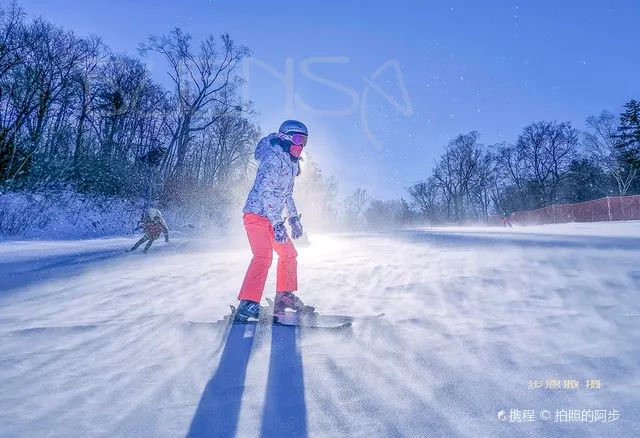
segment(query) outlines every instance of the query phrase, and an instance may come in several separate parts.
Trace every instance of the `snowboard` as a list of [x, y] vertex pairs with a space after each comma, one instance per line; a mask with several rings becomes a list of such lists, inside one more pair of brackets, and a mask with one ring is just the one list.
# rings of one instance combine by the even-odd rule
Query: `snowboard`
[[[234, 317], [236, 310], [235, 306], [231, 305], [231, 313], [213, 324], [254, 325], [259, 323], [266, 324], [271, 323], [275, 325], [285, 326], [304, 327], [314, 329], [343, 329], [351, 327], [354, 321], [374, 319], [384, 317], [384, 313], [372, 316], [365, 316], [355, 317], [343, 315], [331, 314], [324, 314], [316, 312], [298, 312], [288, 311], [282, 314], [273, 314], [273, 307], [262, 307], [260, 319], [250, 319], [246, 321], [236, 321]], [[212, 321], [190, 321], [191, 324], [212, 324]]]

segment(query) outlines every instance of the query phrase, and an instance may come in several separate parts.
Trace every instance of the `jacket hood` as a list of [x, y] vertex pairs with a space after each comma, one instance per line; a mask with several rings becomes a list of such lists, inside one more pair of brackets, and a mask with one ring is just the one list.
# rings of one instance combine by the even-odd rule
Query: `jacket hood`
[[272, 133], [265, 137], [260, 140], [256, 148], [254, 156], [256, 160], [260, 162], [264, 160], [273, 154], [284, 153], [281, 147], [277, 144], [272, 144], [271, 140], [276, 137], [276, 133]]

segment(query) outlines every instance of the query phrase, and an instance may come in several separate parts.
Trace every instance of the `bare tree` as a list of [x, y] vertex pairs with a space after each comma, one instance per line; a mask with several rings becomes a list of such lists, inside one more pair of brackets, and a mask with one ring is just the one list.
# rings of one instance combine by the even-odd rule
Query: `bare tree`
[[479, 135], [475, 130], [467, 134], [460, 135], [450, 142], [434, 170], [433, 176], [439, 187], [445, 201], [448, 218], [457, 221], [468, 216], [469, 212], [468, 206], [472, 192], [477, 184], [476, 177], [482, 153], [480, 146], [477, 142]]
[[[14, 2], [6, 9], [0, 7], [0, 155], [0, 171], [4, 180], [10, 180], [19, 173], [18, 169], [26, 163], [27, 159], [19, 145], [21, 132], [28, 117], [35, 107], [34, 102], [34, 97], [36, 93], [35, 78], [28, 75], [27, 60], [31, 44], [24, 18], [24, 12]], [[15, 161], [22, 161], [22, 164], [15, 165]]]
[[480, 215], [484, 221], [488, 218], [493, 200], [492, 192], [497, 176], [497, 161], [491, 152], [484, 150], [480, 150], [478, 156], [476, 171], [473, 176], [470, 191], [470, 201], [473, 206], [478, 206], [480, 210]]
[[96, 37], [91, 37], [83, 41], [85, 55], [79, 64], [74, 77], [76, 84], [78, 95], [78, 108], [77, 123], [75, 135], [75, 140], [74, 161], [77, 165], [84, 152], [86, 127], [96, 95], [94, 88], [100, 80], [99, 71], [99, 65], [105, 61], [108, 51], [100, 39]]
[[576, 155], [576, 149], [578, 141], [578, 133], [569, 122], [537, 122], [525, 127], [519, 137], [516, 146], [529, 172], [528, 178], [529, 188], [534, 197], [535, 207], [542, 207], [556, 201], [558, 190], [563, 179], [567, 174], [570, 163]]
[[405, 200], [390, 200], [384, 201], [375, 199], [370, 202], [364, 214], [364, 217], [368, 226], [377, 229], [391, 228], [401, 226], [406, 219], [405, 214], [406, 216], [406, 203], [402, 202]]
[[439, 189], [434, 177], [431, 177], [426, 180], [415, 184], [408, 189], [408, 192], [419, 209], [422, 215], [432, 221], [438, 217], [439, 203], [440, 194]]
[[521, 150], [515, 147], [515, 145], [503, 143], [495, 146], [497, 149], [496, 158], [503, 173], [504, 178], [516, 186], [523, 194], [525, 190], [526, 181], [529, 176], [524, 154]]
[[85, 55], [83, 41], [72, 33], [55, 26], [41, 19], [36, 19], [29, 29], [32, 42], [29, 55], [29, 75], [35, 79], [34, 84], [36, 91], [35, 109], [27, 119], [26, 126], [30, 139], [31, 148], [37, 149], [48, 123], [51, 119], [50, 114], [53, 105], [62, 103], [59, 100], [72, 84], [74, 71]]
[[140, 104], [144, 99], [144, 95], [153, 88], [148, 72], [141, 60], [121, 55], [112, 55], [106, 63], [99, 68], [99, 73], [102, 79], [97, 86], [93, 109], [92, 125], [100, 143], [100, 157], [110, 162], [114, 160], [124, 160], [133, 156], [134, 139], [133, 138], [140, 123]]
[[[209, 36], [200, 44], [198, 53], [194, 53], [191, 44], [192, 36], [177, 28], [167, 34], [149, 37], [148, 41], [139, 45], [142, 53], [152, 51], [163, 55], [169, 63], [170, 70], [168, 74], [174, 85], [173, 96], [176, 110], [167, 126], [171, 134], [167, 164], [175, 157], [174, 175], [179, 176], [185, 173], [185, 166], [190, 145], [195, 135], [205, 130], [235, 106], [227, 100], [233, 90], [240, 85], [240, 81], [234, 74], [239, 62], [249, 53], [245, 46], [236, 46], [228, 34], [221, 35], [219, 45], [213, 36]], [[213, 106], [219, 111], [208, 111]]]
[[168, 59], [173, 87], [169, 90], [153, 81], [145, 64], [137, 57], [113, 55], [98, 37], [81, 38], [41, 18], [29, 20], [16, 4], [0, 5], [0, 183], [3, 189], [52, 187], [57, 184], [74, 187], [81, 192], [149, 199], [154, 193], [171, 202], [170, 176], [178, 176], [175, 186], [189, 190], [194, 196], [185, 202], [207, 209], [225, 202], [219, 202], [246, 170], [250, 161], [250, 150], [257, 140], [258, 129], [252, 120], [252, 112], [239, 106], [237, 90], [242, 81], [236, 76], [238, 62], [249, 53], [245, 47], [235, 45], [229, 36], [209, 37], [192, 50], [191, 37], [178, 29], [165, 35], [150, 38], [140, 47], [142, 52], [153, 51]]
[[38, 18], [28, 25], [23, 22], [23, 15], [15, 6], [8, 10], [0, 10], [2, 43], [0, 54], [0, 155], [4, 172], [5, 179], [11, 181], [18, 175], [23, 174], [34, 154], [51, 152], [55, 154], [61, 146], [60, 141], [70, 125], [68, 115], [73, 102], [72, 83], [76, 68], [86, 54], [81, 39], [75, 35]]
[[364, 225], [364, 214], [370, 201], [370, 199], [365, 189], [357, 188], [350, 196], [345, 199], [345, 211], [347, 215], [347, 220], [354, 226], [358, 227]]
[[243, 170], [252, 154], [252, 146], [258, 141], [258, 129], [239, 111], [226, 111], [216, 107], [213, 111], [223, 115], [217, 116], [210, 116], [215, 122], [207, 129], [202, 131], [201, 140], [199, 149], [200, 163], [197, 167], [203, 181], [207, 184], [226, 181], [238, 170]]
[[617, 117], [608, 111], [604, 111], [596, 117], [592, 116], [588, 118], [586, 122], [587, 128], [583, 135], [583, 141], [586, 148], [591, 157], [598, 162], [600, 166], [612, 176], [616, 182], [619, 196], [625, 196], [637, 176], [638, 169], [631, 165], [628, 161], [623, 159], [621, 150], [618, 146], [617, 123]]
[[301, 174], [297, 177], [295, 185], [295, 195], [298, 211], [304, 214], [305, 218], [305, 224], [317, 228], [334, 229], [337, 219], [336, 215], [338, 210], [337, 201], [337, 183], [333, 177], [326, 177], [318, 164], [309, 153], [305, 153], [304, 161], [301, 164]]
[[[24, 11], [13, 1], [7, 9], [0, 8], [0, 83], [8, 72], [22, 63], [22, 57], [28, 45], [28, 40], [25, 36]], [[3, 93], [2, 87], [0, 93]]]

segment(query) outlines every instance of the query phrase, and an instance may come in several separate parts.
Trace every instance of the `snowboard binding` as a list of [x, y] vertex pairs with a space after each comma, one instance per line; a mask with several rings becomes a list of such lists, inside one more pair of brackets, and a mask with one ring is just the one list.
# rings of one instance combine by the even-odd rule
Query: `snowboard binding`
[[267, 299], [268, 305], [269, 308], [273, 309], [274, 316], [285, 314], [288, 309], [299, 314], [311, 315], [315, 313], [315, 307], [306, 305], [302, 301], [301, 299], [291, 292], [277, 292], [275, 302], [268, 298]]

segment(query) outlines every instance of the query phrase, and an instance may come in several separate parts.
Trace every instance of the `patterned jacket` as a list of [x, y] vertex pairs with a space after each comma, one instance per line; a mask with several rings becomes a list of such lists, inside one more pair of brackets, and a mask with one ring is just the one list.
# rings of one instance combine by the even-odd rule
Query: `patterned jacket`
[[292, 195], [294, 186], [294, 181], [298, 171], [299, 162], [293, 162], [288, 154], [278, 144], [272, 145], [271, 141], [277, 134], [270, 134], [258, 143], [255, 153], [255, 158], [259, 163], [256, 177], [252, 188], [249, 194], [243, 210], [244, 213], [253, 213], [267, 218], [273, 226], [282, 221], [282, 215], [285, 205], [289, 218], [298, 215]]
[[169, 231], [167, 224], [164, 218], [159, 210], [155, 208], [148, 208], [143, 214], [141, 219], [138, 223], [138, 228], [141, 228], [146, 234], [155, 239], [159, 237], [161, 233], [164, 233], [167, 240]]

